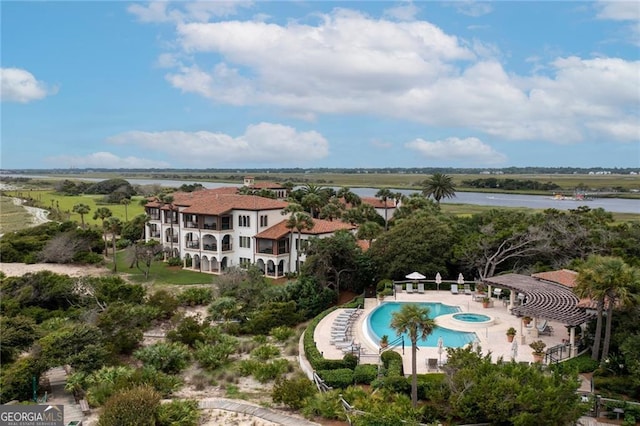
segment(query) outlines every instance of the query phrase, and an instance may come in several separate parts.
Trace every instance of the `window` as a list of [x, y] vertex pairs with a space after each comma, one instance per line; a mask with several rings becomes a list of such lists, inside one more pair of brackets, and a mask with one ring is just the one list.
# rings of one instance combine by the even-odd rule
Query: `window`
[[[296, 251], [303, 251], [307, 249], [309, 244], [309, 241], [304, 239], [300, 240], [296, 239], [295, 242]], [[299, 248], [298, 241], [300, 242], [300, 246]]]
[[250, 248], [251, 246], [250, 241], [251, 243], [251, 237], [241, 236], [239, 238], [239, 244], [241, 248]]
[[251, 259], [247, 258], [240, 257], [239, 259], [240, 267], [246, 268], [251, 265]]
[[238, 226], [241, 227], [250, 227], [250, 216], [246, 215], [240, 215], [239, 218], [239, 222]]
[[260, 218], [260, 227], [264, 227], [268, 226], [268, 216], [266, 215], [261, 215]]

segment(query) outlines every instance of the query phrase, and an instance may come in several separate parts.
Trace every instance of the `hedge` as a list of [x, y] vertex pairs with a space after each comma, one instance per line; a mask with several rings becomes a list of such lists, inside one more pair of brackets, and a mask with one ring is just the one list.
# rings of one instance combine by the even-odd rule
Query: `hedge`
[[346, 368], [340, 368], [342, 369], [326, 370], [322, 370], [317, 372], [319, 376], [323, 378], [325, 384], [333, 388], [338, 388], [343, 389], [348, 387], [352, 385], [354, 381], [354, 374], [353, 370]]
[[353, 376], [355, 384], [369, 384], [377, 378], [378, 374], [378, 366], [374, 364], [360, 364], [355, 367]]

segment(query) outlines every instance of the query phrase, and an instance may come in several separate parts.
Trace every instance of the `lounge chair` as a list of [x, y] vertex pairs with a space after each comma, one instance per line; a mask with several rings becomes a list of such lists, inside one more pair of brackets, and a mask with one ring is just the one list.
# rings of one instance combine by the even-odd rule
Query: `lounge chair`
[[472, 295], [472, 293], [471, 289], [470, 284], [464, 284], [464, 291], [465, 295]]
[[498, 299], [500, 299], [502, 295], [502, 289], [500, 288], [495, 288], [493, 291], [493, 295]]
[[395, 293], [397, 294], [402, 293], [403, 289], [403, 288], [402, 284], [396, 284], [395, 287]]
[[547, 320], [544, 320], [542, 323], [537, 326], [538, 334], [541, 335], [552, 335], [553, 331], [553, 327], [549, 325]]
[[439, 371], [438, 360], [437, 358], [427, 358], [426, 361], [427, 371]]
[[459, 294], [458, 288], [458, 284], [451, 284], [451, 293], [454, 294]]
[[406, 286], [406, 292], [408, 293], [412, 293], [414, 292], [413, 283], [407, 283]]
[[417, 286], [417, 292], [421, 294], [423, 294], [425, 291], [424, 287], [424, 283], [418, 283]]

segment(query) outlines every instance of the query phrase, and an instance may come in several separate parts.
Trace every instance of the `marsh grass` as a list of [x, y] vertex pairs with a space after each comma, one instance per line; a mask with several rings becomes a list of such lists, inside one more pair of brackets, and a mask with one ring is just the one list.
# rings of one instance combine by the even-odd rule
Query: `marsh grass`
[[25, 210], [25, 208], [19, 205], [15, 205], [12, 199], [7, 197], [0, 197], [0, 233], [5, 233], [17, 231], [23, 229], [33, 223], [32, 222], [30, 214]]

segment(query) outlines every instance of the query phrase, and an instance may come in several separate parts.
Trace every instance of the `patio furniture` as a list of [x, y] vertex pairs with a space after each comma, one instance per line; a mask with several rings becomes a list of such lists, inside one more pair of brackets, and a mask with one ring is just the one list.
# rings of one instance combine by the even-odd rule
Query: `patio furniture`
[[395, 287], [395, 293], [397, 294], [402, 293], [403, 289], [403, 288], [402, 284], [396, 284]]
[[493, 291], [493, 295], [498, 299], [500, 299], [502, 295], [502, 289], [500, 288], [495, 288]]
[[470, 284], [464, 284], [464, 291], [465, 295], [471, 295], [473, 294], [471, 289]]
[[423, 294], [425, 291], [424, 287], [424, 283], [418, 283], [417, 286], [417, 292], [421, 294]]
[[451, 293], [454, 294], [459, 294], [458, 288], [458, 284], [451, 284]]
[[413, 283], [407, 283], [406, 286], [406, 292], [408, 293], [412, 293], [414, 292]]

